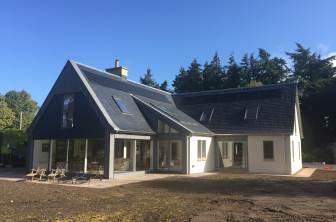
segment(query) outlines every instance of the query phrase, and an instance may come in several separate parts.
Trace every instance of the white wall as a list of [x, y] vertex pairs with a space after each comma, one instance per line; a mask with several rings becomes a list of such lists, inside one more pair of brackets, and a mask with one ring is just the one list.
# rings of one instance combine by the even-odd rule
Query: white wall
[[[290, 155], [289, 145], [288, 140], [289, 142], [289, 136], [248, 136], [248, 160], [249, 166], [248, 164], [249, 171], [259, 173], [290, 174], [290, 158], [289, 153]], [[273, 141], [274, 147], [274, 160], [264, 160], [263, 145], [263, 141]]]
[[[215, 165], [214, 146], [214, 141], [212, 137], [205, 137], [193, 136], [189, 138], [190, 140], [190, 173], [199, 173], [203, 172], [212, 171], [215, 169]], [[197, 152], [198, 140], [206, 140], [206, 151], [207, 155], [205, 161], [198, 161], [197, 158]]]
[[47, 169], [48, 167], [49, 156], [49, 152], [42, 152], [42, 144], [44, 143], [48, 143], [51, 141], [47, 140], [34, 140], [34, 144], [33, 159], [33, 168], [38, 168], [36, 167], [45, 168]]
[[296, 107], [295, 108], [295, 122], [294, 131], [293, 133], [290, 137], [290, 147], [291, 147], [290, 151], [291, 155], [290, 154], [291, 164], [291, 174], [293, 174], [300, 170], [302, 167], [302, 159], [301, 140], [299, 128], [300, 126], [299, 127], [298, 115]]

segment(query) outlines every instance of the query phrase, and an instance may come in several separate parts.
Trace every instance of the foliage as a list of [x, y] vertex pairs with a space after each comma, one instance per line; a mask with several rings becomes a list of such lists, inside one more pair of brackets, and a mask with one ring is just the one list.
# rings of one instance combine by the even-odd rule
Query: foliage
[[216, 52], [210, 64], [206, 63], [205, 63], [203, 71], [203, 90], [210, 90], [219, 89], [223, 87], [222, 76], [223, 78], [224, 73], [223, 68], [221, 65], [220, 59], [218, 53]]
[[15, 128], [19, 128], [20, 120], [20, 113], [22, 113], [22, 129], [26, 129], [29, 126], [33, 119], [38, 109], [37, 102], [32, 99], [30, 94], [24, 90], [20, 91], [15, 91], [14, 90], [7, 92], [5, 95], [5, 100], [7, 103], [9, 108], [13, 110], [15, 114], [16, 120], [13, 127]]
[[140, 83], [141, 83], [148, 86], [159, 89], [166, 91], [169, 91], [168, 86], [168, 82], [166, 80], [164, 81], [160, 84], [155, 81], [152, 74], [151, 69], [148, 68], [146, 72], [143, 77], [140, 77]]
[[4, 98], [0, 96], [0, 130], [3, 129], [9, 128], [13, 126], [15, 119], [15, 114], [8, 106]]
[[19, 166], [23, 166], [27, 150], [27, 136], [25, 132], [26, 131], [14, 129], [7, 129], [5, 130], [0, 130], [0, 161], [1, 163], [18, 165]]

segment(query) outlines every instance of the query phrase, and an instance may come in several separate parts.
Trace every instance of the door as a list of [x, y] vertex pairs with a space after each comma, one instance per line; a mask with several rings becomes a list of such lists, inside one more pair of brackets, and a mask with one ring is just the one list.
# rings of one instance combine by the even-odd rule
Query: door
[[233, 165], [237, 167], [241, 167], [242, 166], [243, 156], [243, 143], [235, 142], [233, 146]]
[[148, 141], [136, 141], [136, 171], [142, 171], [150, 169], [150, 142]]
[[182, 141], [178, 140], [161, 140], [160, 142], [159, 140], [158, 155], [158, 169], [162, 170], [175, 171], [181, 171], [182, 169]]

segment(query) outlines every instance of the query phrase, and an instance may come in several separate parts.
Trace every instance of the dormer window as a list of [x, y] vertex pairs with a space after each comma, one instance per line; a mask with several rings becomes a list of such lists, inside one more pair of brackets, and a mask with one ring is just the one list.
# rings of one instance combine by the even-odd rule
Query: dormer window
[[63, 101], [62, 118], [62, 128], [73, 128], [74, 126], [74, 95], [66, 95], [63, 97]]
[[211, 121], [212, 119], [212, 117], [214, 113], [214, 107], [211, 108], [207, 110], [202, 112], [199, 120], [201, 121], [199, 122]]

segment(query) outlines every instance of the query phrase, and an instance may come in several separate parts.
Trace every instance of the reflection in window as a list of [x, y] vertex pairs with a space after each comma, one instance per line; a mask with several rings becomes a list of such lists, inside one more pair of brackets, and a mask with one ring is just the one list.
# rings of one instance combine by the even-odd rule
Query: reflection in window
[[175, 129], [171, 127], [165, 123], [160, 120], [158, 120], [158, 133], [177, 133], [179, 132]]
[[62, 128], [73, 128], [74, 124], [74, 96], [72, 95], [65, 95], [63, 101], [62, 119]]
[[115, 159], [114, 160], [114, 170], [117, 171], [133, 171], [133, 160], [134, 154], [132, 151], [132, 142], [129, 140], [120, 139], [116, 139], [115, 142], [115, 151], [114, 155]]
[[84, 168], [85, 150], [85, 139], [70, 139], [69, 142], [68, 164], [68, 170], [74, 172], [84, 172]]
[[119, 109], [122, 113], [129, 113], [129, 112], [126, 105], [125, 104], [123, 100], [117, 97], [113, 96], [113, 98]]
[[198, 140], [197, 153], [197, 160], [200, 161], [205, 161], [206, 159], [206, 140]]
[[88, 144], [87, 163], [87, 172], [93, 174], [98, 174], [102, 175], [104, 172], [104, 140], [102, 139], [88, 139]]

